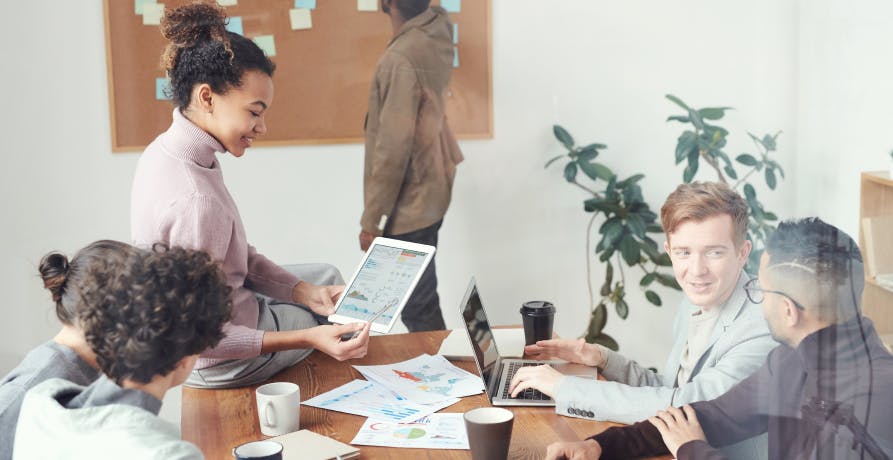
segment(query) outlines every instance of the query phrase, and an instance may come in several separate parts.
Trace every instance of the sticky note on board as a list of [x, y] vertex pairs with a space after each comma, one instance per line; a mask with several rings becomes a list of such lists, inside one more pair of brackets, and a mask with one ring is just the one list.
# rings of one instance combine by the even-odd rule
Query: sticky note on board
[[358, 11], [378, 11], [378, 0], [357, 0], [357, 7]]
[[165, 5], [160, 3], [145, 3], [143, 6], [143, 25], [160, 25], [160, 21], [164, 11]]
[[441, 0], [440, 4], [442, 8], [449, 12], [453, 13], [457, 13], [461, 12], [461, 0]]
[[276, 55], [275, 41], [273, 35], [259, 35], [252, 39], [265, 53], [268, 57], [272, 57]]
[[170, 100], [169, 93], [170, 95], [170, 82], [168, 78], [156, 78], [155, 85], [155, 98], [158, 100]]
[[458, 68], [459, 66], [459, 57], [458, 48], [456, 47], [454, 47], [454, 53], [453, 66], [454, 68]]
[[454, 44], [458, 44], [459, 39], [457, 38], [459, 37], [458, 32], [458, 24], [453, 23], [453, 42]]
[[241, 16], [233, 16], [235, 17], [230, 17], [226, 26], [226, 30], [244, 36], [243, 21]]
[[135, 14], [140, 15], [144, 14], [143, 13], [144, 4], [151, 3], [153, 4], [156, 3], [156, 0], [134, 0], [135, 12]]
[[317, 0], [294, 0], [294, 8], [297, 9], [301, 8], [310, 9], [315, 9], [317, 6]]
[[289, 10], [291, 29], [295, 30], [312, 29], [312, 23], [311, 10], [304, 8], [298, 8]]
[[238, 0], [217, 0], [217, 3], [221, 6], [225, 7], [230, 6], [234, 6], [238, 4]]

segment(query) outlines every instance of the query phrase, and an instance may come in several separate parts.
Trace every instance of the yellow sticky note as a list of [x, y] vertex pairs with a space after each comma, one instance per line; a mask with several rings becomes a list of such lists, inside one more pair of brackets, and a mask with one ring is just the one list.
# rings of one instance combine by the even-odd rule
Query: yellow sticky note
[[160, 25], [160, 21], [164, 11], [165, 5], [161, 3], [145, 3], [143, 6], [143, 25]]
[[357, 0], [357, 7], [358, 11], [378, 11], [378, 0]]
[[221, 6], [225, 6], [223, 7], [230, 6], [234, 6], [238, 4], [238, 0], [217, 0], [217, 3]]
[[292, 30], [312, 29], [312, 23], [311, 10], [304, 8], [296, 8], [289, 11]]
[[253, 37], [253, 40], [265, 53], [268, 57], [272, 57], [276, 55], [275, 41], [273, 35], [261, 35]]

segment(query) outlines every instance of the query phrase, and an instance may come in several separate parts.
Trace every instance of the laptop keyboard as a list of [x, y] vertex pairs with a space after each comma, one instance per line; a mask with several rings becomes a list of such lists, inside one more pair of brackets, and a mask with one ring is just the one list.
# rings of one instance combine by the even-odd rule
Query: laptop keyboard
[[512, 397], [509, 391], [510, 382], [519, 368], [524, 367], [541, 365], [540, 363], [526, 362], [511, 362], [507, 364], [508, 370], [506, 383], [502, 391], [502, 398], [507, 399], [546, 401], [551, 400], [550, 397], [533, 388], [528, 388], [519, 393], [516, 397]]

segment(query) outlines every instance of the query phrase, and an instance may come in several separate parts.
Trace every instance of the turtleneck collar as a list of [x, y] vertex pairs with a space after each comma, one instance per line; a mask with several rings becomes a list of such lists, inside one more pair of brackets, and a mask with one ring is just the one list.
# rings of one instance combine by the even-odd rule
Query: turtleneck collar
[[224, 148], [219, 141], [185, 117], [178, 108], [174, 108], [173, 113], [173, 122], [163, 138], [163, 144], [168, 153], [177, 158], [192, 162], [206, 168], [215, 168], [216, 152], [225, 152]]

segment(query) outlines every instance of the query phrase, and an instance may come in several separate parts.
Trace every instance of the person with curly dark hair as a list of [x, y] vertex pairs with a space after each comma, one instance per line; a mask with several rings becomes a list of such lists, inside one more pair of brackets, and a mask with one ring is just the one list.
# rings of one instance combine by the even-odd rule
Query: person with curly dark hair
[[[225, 337], [216, 348], [204, 352], [186, 385], [209, 388], [229, 387], [258, 383], [305, 358], [315, 348], [339, 360], [365, 356], [368, 342], [368, 325], [361, 323], [346, 325], [319, 325], [321, 318], [333, 313], [334, 303], [345, 287], [338, 271], [328, 264], [307, 264], [285, 269], [258, 253], [249, 242], [236, 204], [226, 187], [216, 153], [228, 152], [238, 158], [268, 129], [264, 117], [273, 100], [273, 74], [275, 66], [254, 42], [224, 28], [227, 18], [222, 8], [214, 4], [197, 3], [166, 10], [161, 22], [161, 32], [169, 42], [161, 62], [171, 82], [171, 95], [175, 106], [171, 127], [148, 146], [137, 165], [131, 196], [131, 237], [139, 247], [157, 242], [207, 251], [222, 267], [233, 290], [233, 320], [225, 326]], [[362, 330], [356, 339], [341, 341], [341, 336]]]
[[48, 379], [61, 378], [80, 385], [88, 385], [98, 377], [96, 357], [87, 343], [77, 318], [76, 308], [80, 303], [79, 289], [85, 282], [89, 266], [96, 261], [120, 261], [139, 250], [128, 244], [109, 240], [101, 240], [90, 244], [79, 251], [71, 259], [59, 252], [48, 253], [40, 261], [38, 270], [44, 286], [51, 294], [57, 317], [62, 324], [62, 328], [55, 337], [30, 351], [19, 365], [0, 380], [0, 460], [7, 460], [12, 458], [16, 427], [23, 398], [28, 390]]
[[229, 319], [231, 308], [230, 289], [218, 265], [205, 252], [157, 245], [152, 251], [141, 251], [126, 258], [97, 260], [89, 266], [78, 293], [77, 319], [103, 375], [87, 387], [62, 379], [49, 379], [27, 393], [21, 408], [13, 458], [55, 458], [202, 459], [203, 455], [196, 446], [181, 439], [177, 428], [157, 417], [166, 390], [184, 383], [202, 350], [217, 345], [223, 336], [222, 327]]

